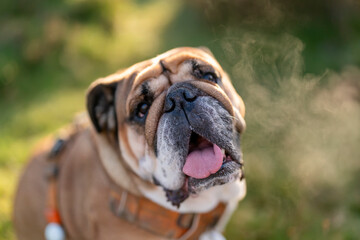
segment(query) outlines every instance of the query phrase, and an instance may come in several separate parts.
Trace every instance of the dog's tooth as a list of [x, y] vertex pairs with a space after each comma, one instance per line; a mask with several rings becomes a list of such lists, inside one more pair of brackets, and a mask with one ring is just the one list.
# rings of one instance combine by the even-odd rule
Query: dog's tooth
[[222, 151], [223, 155], [225, 155], [225, 149], [220, 150]]

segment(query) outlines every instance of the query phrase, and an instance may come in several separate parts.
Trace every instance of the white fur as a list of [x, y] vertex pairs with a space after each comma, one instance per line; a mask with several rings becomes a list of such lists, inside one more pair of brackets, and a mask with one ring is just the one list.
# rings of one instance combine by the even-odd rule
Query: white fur
[[150, 154], [147, 154], [143, 157], [140, 158], [139, 163], [139, 173], [142, 178], [151, 182], [152, 180], [152, 175], [155, 170], [156, 163], [154, 160], [155, 158], [149, 149], [148, 145], [146, 143], [145, 151], [149, 153]]
[[[221, 201], [226, 204], [233, 201], [237, 203], [240, 200], [245, 197], [246, 191], [246, 187], [245, 180], [228, 183], [220, 186], [215, 186], [206, 190], [205, 190], [196, 196], [191, 196], [182, 203], [179, 208], [172, 205], [167, 199], [164, 191], [160, 186], [150, 190], [147, 188], [140, 186], [140, 190], [144, 196], [148, 198], [162, 206], [168, 209], [176, 211], [183, 213], [189, 213], [196, 212], [200, 213], [209, 211], [216, 207]], [[226, 223], [221, 225], [222, 228]], [[234, 203], [231, 204], [234, 205]], [[221, 223], [221, 221], [218, 222]]]
[[226, 240], [224, 236], [219, 232], [214, 230], [211, 230], [207, 231], [200, 236], [199, 240]]

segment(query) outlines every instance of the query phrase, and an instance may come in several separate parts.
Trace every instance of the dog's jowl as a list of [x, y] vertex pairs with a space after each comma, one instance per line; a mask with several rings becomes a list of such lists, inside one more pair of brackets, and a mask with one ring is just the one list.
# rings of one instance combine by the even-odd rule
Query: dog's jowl
[[27, 166], [20, 180], [15, 200], [14, 223], [18, 239], [45, 239], [45, 232], [48, 239], [67, 239], [79, 240], [84, 239], [114, 240], [127, 239], [224, 239], [221, 233], [237, 204], [245, 195], [246, 189], [244, 176], [240, 137], [245, 128], [245, 105], [234, 89], [229, 78], [207, 48], [185, 48], [171, 50], [152, 59], [142, 62], [92, 83], [87, 94], [87, 115], [81, 116], [58, 135], [61, 140], [47, 140], [42, 143]]

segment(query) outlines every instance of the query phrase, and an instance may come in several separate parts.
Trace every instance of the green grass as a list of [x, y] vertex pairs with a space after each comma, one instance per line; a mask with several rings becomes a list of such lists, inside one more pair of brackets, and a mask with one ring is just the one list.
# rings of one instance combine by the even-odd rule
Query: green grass
[[11, 219], [12, 203], [14, 196], [14, 191], [23, 166], [30, 155], [31, 151], [42, 138], [50, 134], [56, 134], [56, 130], [72, 121], [74, 114], [84, 109], [84, 91], [80, 90], [72, 90], [64, 89], [61, 91], [53, 92], [53, 95], [39, 100], [24, 108], [20, 107], [10, 118], [2, 114], [2, 118], [8, 118], [0, 128], [0, 186], [0, 239], [13, 239], [13, 234], [11, 226]]
[[237, 7], [227, 15], [228, 23], [208, 7], [204, 16], [202, 7], [177, 1], [156, 0], [150, 1], [123, 1], [118, 3], [107, 1], [36, 1], [29, 6], [10, 1], [0, 2], [0, 104], [0, 239], [14, 239], [11, 218], [13, 196], [19, 175], [32, 150], [43, 137], [56, 133], [58, 129], [70, 123], [76, 113], [85, 110], [85, 93], [88, 85], [97, 78], [177, 46], [208, 46], [231, 76], [235, 87], [244, 99], [247, 109], [246, 117], [247, 127], [243, 140], [248, 194], [233, 216], [226, 230], [226, 237], [232, 239], [357, 239], [360, 234], [360, 161], [360, 152], [358, 146], [360, 142], [360, 93], [359, 46], [360, 35], [357, 31], [359, 19], [355, 17], [351, 18], [352, 24], [346, 25], [349, 30], [346, 38], [340, 34], [335, 24], [328, 24], [325, 17], [293, 25], [271, 23], [269, 27], [239, 20], [245, 10]]

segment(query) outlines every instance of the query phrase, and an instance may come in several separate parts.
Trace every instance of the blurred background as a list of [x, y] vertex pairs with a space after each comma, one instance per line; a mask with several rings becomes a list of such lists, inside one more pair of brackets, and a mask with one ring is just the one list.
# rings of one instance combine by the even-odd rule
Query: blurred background
[[75, 113], [85, 110], [85, 93], [88, 86], [94, 80], [174, 47], [183, 46], [207, 46], [230, 75], [237, 90], [244, 99], [247, 109], [247, 130], [243, 137], [243, 143], [248, 191], [247, 197], [241, 202], [227, 227], [225, 235], [230, 239], [360, 239], [360, 3], [356, 0], [223, 0], [216, 1], [204, 0], [173, 1], [163, 0], [123, 0], [119, 1], [103, 0], [32, 0], [1, 0], [0, 5], [0, 239], [14, 239], [11, 218], [13, 196], [19, 175], [36, 143], [44, 136], [55, 133], [57, 129], [71, 122]]

